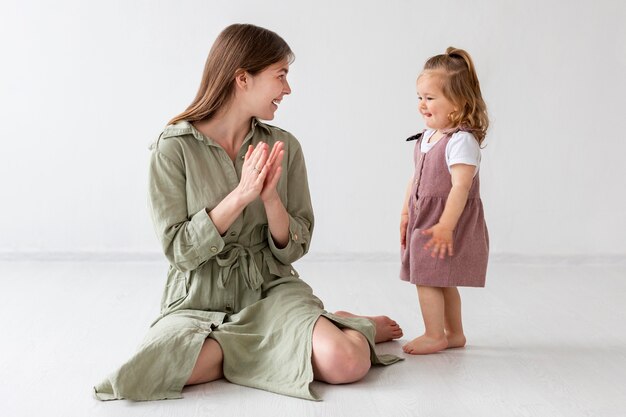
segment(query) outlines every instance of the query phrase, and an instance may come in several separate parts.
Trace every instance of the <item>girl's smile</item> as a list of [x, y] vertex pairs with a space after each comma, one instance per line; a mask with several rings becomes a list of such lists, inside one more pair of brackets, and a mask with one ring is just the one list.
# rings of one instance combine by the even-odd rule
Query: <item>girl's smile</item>
[[456, 106], [444, 96], [439, 77], [435, 74], [429, 73], [425, 73], [417, 79], [417, 91], [419, 102], [418, 108], [423, 117], [427, 127], [433, 129], [444, 129], [450, 127], [452, 123], [449, 116], [452, 112], [456, 111]]

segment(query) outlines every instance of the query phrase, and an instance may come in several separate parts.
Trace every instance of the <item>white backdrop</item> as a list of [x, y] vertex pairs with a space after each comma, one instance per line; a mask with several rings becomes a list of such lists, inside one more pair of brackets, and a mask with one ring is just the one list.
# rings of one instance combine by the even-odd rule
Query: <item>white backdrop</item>
[[148, 148], [168, 119], [182, 111], [195, 95], [206, 55], [217, 34], [230, 23], [247, 22], [270, 28], [285, 38], [297, 55], [289, 75], [293, 93], [284, 100], [273, 122], [299, 137], [306, 155], [317, 223], [312, 248], [313, 253], [392, 253], [397, 251], [399, 210], [411, 171], [411, 146], [403, 140], [424, 126], [416, 111], [415, 78], [426, 59], [451, 45], [466, 49], [473, 55], [492, 120], [481, 173], [482, 193], [492, 240], [492, 253], [531, 255], [626, 255], [626, 194], [624, 190], [626, 143], [623, 132], [626, 62], [626, 3], [617, 0], [577, 1], [426, 1], [320, 0], [305, 2], [274, 1], [85, 1], [3, 0], [0, 7], [0, 121], [0, 253], [151, 253], [159, 250], [150, 222], [146, 199]]

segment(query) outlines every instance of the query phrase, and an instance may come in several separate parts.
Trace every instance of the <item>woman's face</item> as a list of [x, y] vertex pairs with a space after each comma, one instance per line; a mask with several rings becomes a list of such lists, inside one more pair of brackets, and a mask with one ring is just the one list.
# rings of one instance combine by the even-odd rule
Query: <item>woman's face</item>
[[255, 75], [248, 75], [249, 81], [245, 93], [245, 101], [249, 112], [255, 117], [265, 120], [272, 120], [277, 109], [284, 96], [291, 93], [291, 90], [287, 78], [289, 67], [289, 61], [285, 60], [271, 65]]

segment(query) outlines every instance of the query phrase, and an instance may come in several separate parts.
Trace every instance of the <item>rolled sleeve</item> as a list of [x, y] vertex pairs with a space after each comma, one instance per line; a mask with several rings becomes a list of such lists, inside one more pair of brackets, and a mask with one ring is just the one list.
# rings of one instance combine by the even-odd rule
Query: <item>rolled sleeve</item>
[[288, 265], [303, 256], [308, 250], [310, 240], [309, 227], [305, 227], [303, 220], [298, 221], [290, 215], [289, 218], [289, 238], [286, 246], [282, 248], [277, 247], [273, 239], [269, 230], [267, 232], [270, 250], [281, 263]]
[[[213, 256], [221, 252], [225, 245], [224, 241], [205, 209], [203, 209], [197, 213], [192, 217], [189, 225], [192, 231], [192, 245], [196, 251], [198, 258], [205, 258], [205, 254], [209, 254], [209, 257]], [[207, 258], [201, 262], [204, 262]]]
[[176, 156], [175, 147], [169, 145], [169, 156], [157, 148], [153, 150], [151, 158], [149, 178], [149, 192], [151, 212], [155, 231], [161, 243], [163, 251], [170, 264], [180, 271], [185, 272], [196, 269], [200, 265], [216, 255], [223, 249], [225, 243], [204, 208], [191, 216], [187, 210], [186, 179], [184, 167], [180, 159]]

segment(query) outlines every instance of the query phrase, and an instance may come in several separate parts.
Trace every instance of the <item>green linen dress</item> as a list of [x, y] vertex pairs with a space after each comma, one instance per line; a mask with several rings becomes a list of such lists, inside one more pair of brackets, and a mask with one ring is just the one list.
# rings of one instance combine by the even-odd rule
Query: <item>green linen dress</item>
[[[161, 304], [161, 314], [152, 325], [135, 355], [110, 376], [94, 387], [96, 399], [105, 400], [121, 399], [148, 400], [181, 398], [182, 390], [191, 373], [205, 339], [210, 336], [219, 343], [224, 353], [223, 368], [225, 378], [233, 383], [306, 399], [319, 400], [309, 387], [314, 377], [311, 360], [313, 327], [320, 316], [325, 316], [341, 328], [352, 328], [362, 333], [369, 340], [372, 364], [392, 364], [400, 359], [392, 355], [377, 355], [374, 349], [375, 326], [367, 319], [339, 317], [325, 311], [320, 301], [291, 265], [308, 251], [314, 222], [304, 158], [299, 142], [289, 132], [254, 120], [234, 163], [221, 146], [184, 121], [167, 127], [153, 145], [150, 166], [149, 193], [153, 221], [164, 252], [170, 264]], [[268, 228], [264, 207], [259, 198], [251, 203], [223, 235], [218, 232], [207, 213], [226, 197], [238, 185], [248, 144], [268, 143], [270, 147], [277, 141], [285, 142], [282, 172], [277, 189], [289, 215], [289, 243], [283, 248], [276, 247]]]

